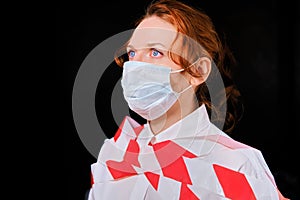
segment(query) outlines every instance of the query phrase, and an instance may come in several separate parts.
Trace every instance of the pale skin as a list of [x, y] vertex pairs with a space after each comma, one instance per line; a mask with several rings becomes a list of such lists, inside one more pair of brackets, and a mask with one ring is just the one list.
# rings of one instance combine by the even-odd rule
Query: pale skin
[[[178, 70], [183, 68], [171, 60], [167, 53], [170, 51], [172, 43], [175, 42], [172, 48], [172, 52], [181, 52], [180, 44], [180, 40], [176, 38], [176, 27], [170, 23], [156, 16], [150, 16], [152, 17], [145, 18], [136, 28], [128, 44], [127, 49], [129, 60], [134, 61], [140, 61], [169, 67], [173, 70]], [[200, 77], [195, 77], [184, 71], [176, 74], [172, 78], [172, 75], [170, 76], [173, 90], [179, 92], [192, 85], [192, 87], [181, 94], [177, 101], [164, 115], [156, 119], [149, 121], [149, 124], [153, 134], [158, 134], [189, 114], [199, 107], [198, 103], [195, 97], [195, 90], [197, 86], [204, 82], [207, 78], [211, 69], [211, 62], [209, 58], [205, 57], [202, 57], [197, 60], [197, 67], [207, 73]]]

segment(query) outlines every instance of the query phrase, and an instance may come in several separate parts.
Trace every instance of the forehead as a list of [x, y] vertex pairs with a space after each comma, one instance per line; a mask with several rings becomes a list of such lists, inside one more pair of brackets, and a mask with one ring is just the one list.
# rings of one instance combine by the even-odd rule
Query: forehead
[[129, 45], [134, 47], [135, 48], [145, 48], [149, 46], [149, 44], [161, 44], [167, 49], [169, 49], [176, 37], [177, 33], [176, 28], [171, 24], [160, 18], [156, 16], [152, 16], [143, 20], [137, 27], [134, 31], [132, 36], [129, 42]]

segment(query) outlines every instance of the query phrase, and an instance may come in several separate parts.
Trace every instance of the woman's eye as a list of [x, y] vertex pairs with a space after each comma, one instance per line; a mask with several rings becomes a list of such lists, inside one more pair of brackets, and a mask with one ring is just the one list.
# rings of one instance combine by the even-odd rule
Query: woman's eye
[[155, 49], [154, 48], [151, 52], [151, 56], [155, 57], [159, 57], [163, 55], [161, 52]]
[[135, 56], [135, 52], [131, 50], [128, 52], [128, 54], [129, 58], [133, 58]]

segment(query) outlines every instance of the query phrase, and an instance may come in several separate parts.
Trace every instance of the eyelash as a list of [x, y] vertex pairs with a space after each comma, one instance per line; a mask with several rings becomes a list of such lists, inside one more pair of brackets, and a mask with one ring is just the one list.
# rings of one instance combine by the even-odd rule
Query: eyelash
[[[163, 55], [163, 53], [159, 51], [158, 50], [153, 48], [152, 50], [151, 48], [151, 55], [153, 55], [153, 52], [158, 52], [162, 57]], [[154, 57], [156, 57], [155, 55]]]
[[[156, 57], [158, 56], [156, 55], [157, 56], [153, 55], [154, 52], [158, 52], [160, 55], [161, 56], [165, 55], [160, 51], [154, 48], [149, 49], [151, 50], [150, 54], [151, 52], [151, 56]], [[129, 50], [128, 53], [127, 52], [129, 58], [133, 58], [135, 55], [135, 51], [131, 50]], [[129, 55], [133, 53], [134, 53], [134, 55]]]
[[[128, 53], [127, 53], [129, 58], [133, 58], [135, 55], [135, 51], [131, 50], [129, 50]], [[134, 55], [132, 56], [129, 54], [134, 53]]]

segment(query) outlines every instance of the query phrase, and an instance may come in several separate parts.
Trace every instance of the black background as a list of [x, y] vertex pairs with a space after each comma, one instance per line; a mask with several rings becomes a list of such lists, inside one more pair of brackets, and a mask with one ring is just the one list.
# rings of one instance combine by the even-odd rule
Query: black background
[[[245, 112], [243, 117], [232, 137], [238, 140], [261, 150], [277, 182], [279, 188], [284, 195], [292, 199], [299, 199], [299, 159], [298, 152], [300, 128], [299, 104], [300, 100], [300, 59], [299, 2], [289, 3], [283, 0], [249, 1], [228, 1], [190, 0], [185, 2], [202, 9], [211, 17], [221, 37], [225, 38], [238, 63], [235, 80], [240, 90], [244, 100]], [[57, 71], [60, 78], [60, 117], [64, 134], [64, 162], [61, 168], [64, 172], [62, 179], [64, 186], [65, 199], [83, 200], [90, 186], [90, 165], [97, 160], [85, 149], [81, 142], [74, 125], [72, 113], [72, 93], [73, 85], [78, 69], [89, 52], [104, 40], [120, 32], [133, 28], [133, 22], [144, 13], [146, 6], [150, 1], [135, 1], [111, 1], [103, 3], [90, 3], [86, 1], [67, 3], [58, 3], [56, 10], [56, 47]], [[96, 95], [96, 112], [104, 112], [110, 95], [99, 91]], [[108, 110], [107, 119], [99, 119], [101, 125], [105, 126], [104, 130], [113, 134], [117, 127], [110, 118], [110, 114]], [[113, 76], [104, 77], [103, 82], [109, 86], [112, 77], [120, 77], [120, 69], [111, 69]]]

